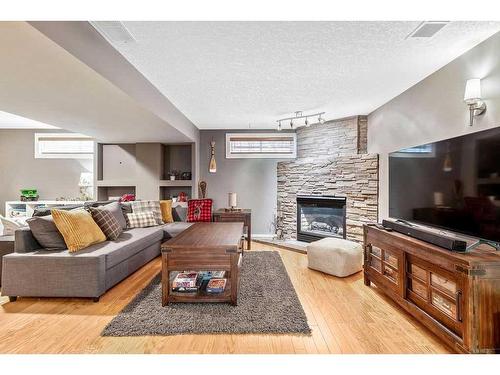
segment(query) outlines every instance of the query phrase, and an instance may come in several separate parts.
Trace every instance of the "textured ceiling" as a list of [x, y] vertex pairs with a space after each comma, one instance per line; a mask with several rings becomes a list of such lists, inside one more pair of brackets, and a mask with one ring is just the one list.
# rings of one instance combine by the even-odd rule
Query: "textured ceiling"
[[369, 113], [493, 34], [500, 30], [500, 22], [451, 22], [431, 39], [406, 39], [407, 35], [418, 26], [420, 22], [124, 22], [126, 26], [138, 42], [113, 45], [199, 128], [249, 128], [273, 128], [277, 119], [297, 111], [326, 111], [326, 118], [330, 119]]

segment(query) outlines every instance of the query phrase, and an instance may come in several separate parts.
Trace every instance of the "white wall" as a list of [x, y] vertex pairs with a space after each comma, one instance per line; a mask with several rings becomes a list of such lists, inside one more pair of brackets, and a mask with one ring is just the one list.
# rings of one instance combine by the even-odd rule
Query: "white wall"
[[[368, 153], [380, 153], [379, 212], [380, 219], [388, 217], [388, 153], [407, 147], [449, 138], [490, 128], [500, 126], [500, 32], [493, 36], [442, 68], [370, 114], [368, 120]], [[483, 116], [476, 118], [474, 126], [469, 128], [469, 113], [463, 98], [466, 79], [481, 77], [483, 96], [487, 105], [487, 111]]]

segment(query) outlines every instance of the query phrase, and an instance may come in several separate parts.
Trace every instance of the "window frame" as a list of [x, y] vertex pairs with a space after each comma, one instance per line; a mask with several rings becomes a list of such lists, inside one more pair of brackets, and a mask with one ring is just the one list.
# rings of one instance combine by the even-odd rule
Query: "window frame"
[[[225, 153], [227, 159], [292, 159], [296, 158], [297, 152], [297, 144], [296, 133], [278, 133], [274, 132], [264, 133], [240, 133], [236, 132], [234, 133], [226, 133], [225, 142], [226, 151]], [[250, 140], [253, 138], [270, 138], [270, 137], [278, 139], [281, 138], [292, 138], [293, 144], [293, 149], [291, 153], [231, 153], [231, 138], [247, 138]]]
[[[95, 151], [95, 143], [92, 137], [87, 136], [82, 134], [74, 133], [34, 133], [34, 158], [37, 159], [93, 159]], [[39, 142], [45, 138], [51, 138], [55, 140], [57, 139], [61, 140], [61, 139], [65, 138], [69, 140], [84, 140], [91, 141], [94, 145], [93, 149], [91, 153], [44, 153], [40, 152]]]

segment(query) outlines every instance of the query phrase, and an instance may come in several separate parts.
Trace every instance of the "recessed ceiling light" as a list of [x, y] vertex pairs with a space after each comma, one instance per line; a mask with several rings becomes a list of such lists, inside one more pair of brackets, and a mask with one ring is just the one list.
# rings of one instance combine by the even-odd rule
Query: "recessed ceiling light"
[[111, 43], [129, 43], [137, 41], [130, 32], [124, 25], [121, 21], [90, 21], [91, 25], [102, 35]]
[[406, 39], [411, 38], [431, 38], [439, 31], [449, 23], [449, 21], [424, 21], [414, 30], [406, 37]]

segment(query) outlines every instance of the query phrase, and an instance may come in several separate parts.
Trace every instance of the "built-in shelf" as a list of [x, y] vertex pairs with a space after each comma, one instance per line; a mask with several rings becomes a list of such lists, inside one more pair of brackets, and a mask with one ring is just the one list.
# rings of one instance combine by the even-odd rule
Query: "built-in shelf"
[[135, 186], [136, 182], [132, 180], [97, 180], [96, 182], [96, 186], [101, 187], [116, 187], [131, 186]]
[[[195, 169], [195, 149], [193, 143], [172, 144], [154, 143], [114, 144], [106, 144], [96, 143], [95, 182], [96, 196], [101, 200], [118, 197], [124, 194], [135, 194], [137, 199], [153, 200], [166, 197], [170, 198], [177, 197], [180, 193], [184, 193], [189, 197], [194, 197], [196, 192], [196, 175], [192, 173]], [[170, 174], [174, 171], [179, 178], [182, 174], [185, 178], [192, 177], [188, 180], [170, 180]]]
[[497, 177], [493, 178], [481, 178], [477, 180], [477, 182], [479, 185], [496, 184], [500, 184], [500, 177]]
[[159, 182], [159, 186], [166, 187], [191, 187], [194, 185], [193, 184], [192, 180], [160, 180]]

